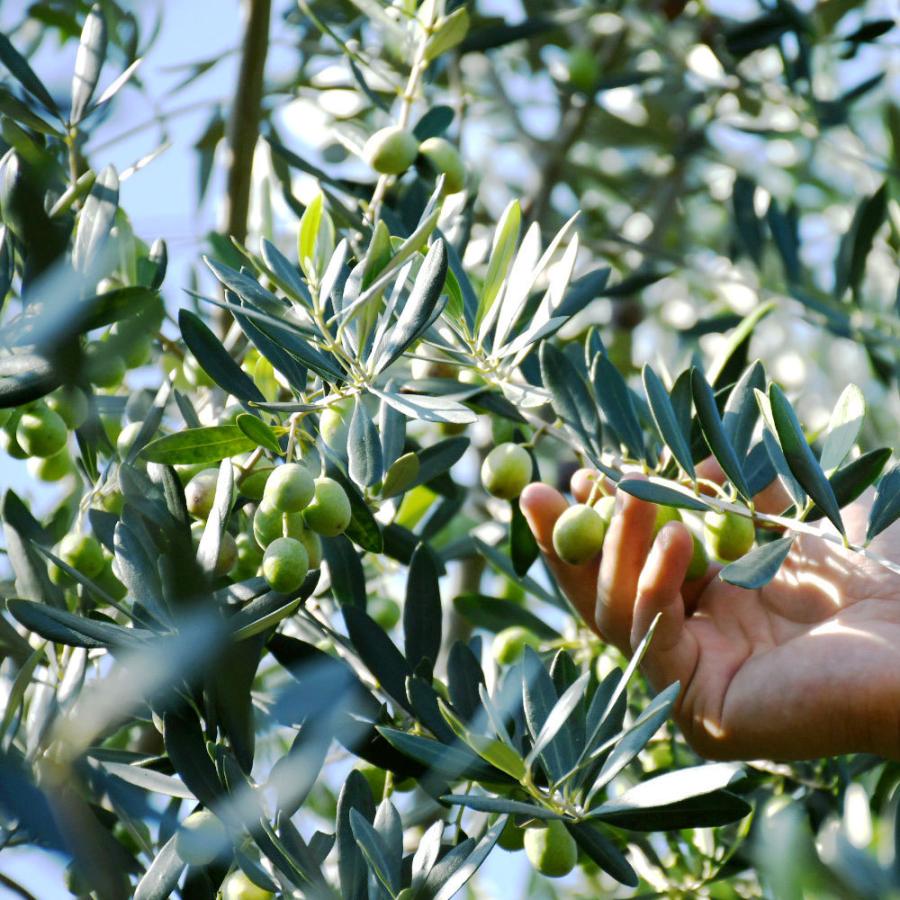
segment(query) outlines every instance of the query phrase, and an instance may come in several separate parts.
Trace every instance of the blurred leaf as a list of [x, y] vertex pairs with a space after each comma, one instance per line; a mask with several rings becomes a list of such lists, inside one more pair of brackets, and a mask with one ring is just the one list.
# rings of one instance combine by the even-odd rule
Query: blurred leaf
[[877, 486], [874, 501], [869, 514], [866, 541], [870, 541], [900, 517], [900, 463], [882, 476]]
[[520, 754], [510, 746], [497, 738], [474, 732], [465, 725], [442, 700], [438, 698], [437, 703], [441, 714], [457, 737], [488, 763], [510, 776], [517, 781], [521, 781], [525, 778], [527, 767]]
[[391, 894], [395, 894], [398, 888], [398, 881], [395, 877], [396, 866], [392, 864], [387, 847], [383, 839], [368, 820], [355, 809], [350, 809], [349, 818], [352, 831], [365, 858], [378, 879]]
[[732, 195], [732, 205], [736, 230], [742, 249], [759, 268], [762, 261], [765, 237], [761, 221], [757, 216], [754, 207], [754, 197], [757, 187], [755, 182], [743, 175], [739, 175], [735, 180]]
[[96, 88], [107, 51], [107, 34], [106, 21], [100, 4], [94, 4], [90, 9], [85, 20], [76, 57], [72, 86], [72, 99], [70, 115], [70, 123], [76, 125], [82, 120]]
[[178, 713], [166, 712], [163, 716], [163, 734], [166, 752], [173, 766], [185, 784], [204, 806], [214, 807], [224, 791], [212, 760], [209, 756], [200, 723], [193, 712], [186, 711]]
[[493, 782], [502, 781], [506, 778], [500, 771], [486, 764], [470, 749], [459, 746], [448, 746], [431, 739], [378, 725], [377, 730], [393, 746], [411, 758], [416, 760], [442, 777], [451, 780], [464, 776], [468, 778]]
[[342, 611], [350, 640], [356, 653], [374, 677], [378, 680], [385, 691], [403, 708], [411, 713], [410, 705], [406, 695], [405, 679], [413, 674], [411, 666], [385, 633], [364, 611], [355, 606], [344, 605]]
[[265, 398], [251, 378], [233, 359], [219, 340], [197, 315], [185, 309], [180, 309], [178, 319], [182, 337], [204, 371], [226, 392], [245, 402], [263, 402]]
[[779, 386], [774, 383], [770, 385], [768, 395], [772, 416], [777, 432], [779, 443], [792, 473], [806, 492], [822, 509], [841, 534], [845, 534], [839, 508], [832, 488], [808, 444], [796, 415], [788, 400]]
[[789, 553], [795, 536], [788, 536], [762, 545], [752, 550], [737, 561], [730, 563], [719, 571], [719, 578], [724, 581], [749, 590], [759, 589], [769, 583], [775, 576]]
[[351, 824], [351, 815], [355, 812], [370, 822], [374, 819], [375, 809], [370, 789], [364, 777], [358, 771], [351, 771], [348, 776], [341, 790], [337, 806], [336, 830], [338, 853], [338, 870], [340, 882], [341, 896], [347, 900], [368, 900], [367, 873], [366, 863]]
[[604, 836], [597, 828], [586, 822], [567, 822], [566, 826], [581, 850], [585, 853], [605, 872], [627, 887], [638, 887], [638, 876], [624, 855], [613, 842]]
[[74, 246], [72, 252], [72, 265], [77, 271], [98, 277], [103, 274], [104, 249], [114, 223], [118, 207], [119, 181], [115, 168], [109, 164], [99, 173], [80, 212]]
[[176, 840], [174, 835], [162, 847], [136, 886], [133, 900], [167, 900], [176, 889], [182, 873], [186, 866], [176, 850]]
[[225, 458], [253, 450], [256, 443], [246, 437], [239, 427], [232, 425], [219, 425], [190, 429], [161, 437], [147, 444], [140, 453], [141, 458], [148, 461], [172, 465], [194, 463], [217, 462]]
[[0, 60], [23, 87], [49, 111], [59, 118], [60, 114], [58, 107], [47, 89], [36, 75], [26, 60], [13, 46], [6, 35], [0, 31]]
[[488, 828], [472, 850], [460, 855], [459, 864], [453, 857], [454, 852], [462, 847], [462, 843], [437, 863], [426, 879], [424, 888], [426, 892], [433, 892], [434, 900], [450, 900], [458, 894], [492, 851], [505, 824], [504, 820], [497, 822]]
[[34, 601], [14, 598], [9, 598], [6, 603], [8, 610], [18, 622], [31, 631], [50, 641], [76, 647], [108, 649], [112, 648], [133, 647], [143, 639], [150, 637], [150, 633], [141, 629], [127, 628], [109, 622], [90, 619]]
[[454, 116], [453, 108], [445, 105], [437, 105], [429, 108], [418, 121], [413, 129], [413, 133], [420, 142], [429, 138], [443, 135], [452, 123]]
[[441, 628], [442, 610], [437, 568], [432, 550], [425, 544], [419, 544], [412, 557], [407, 578], [403, 617], [405, 655], [411, 669], [416, 670], [425, 658], [432, 664], [436, 663], [441, 644]]
[[852, 449], [862, 426], [866, 408], [862, 391], [855, 384], [848, 384], [841, 394], [830, 417], [819, 461], [821, 467], [829, 476], [841, 464]]
[[834, 294], [840, 300], [849, 287], [858, 303], [858, 296], [865, 269], [866, 261], [871, 249], [876, 234], [885, 220], [887, 209], [887, 186], [885, 182], [875, 193], [862, 199], [856, 209], [851, 224], [841, 240], [835, 262]]
[[133, 785], [150, 792], [183, 799], [194, 800], [194, 795], [185, 785], [180, 778], [168, 775], [150, 768], [137, 765], [131, 765], [109, 761], [105, 761], [101, 764], [107, 772]]
[[349, 540], [343, 535], [322, 540], [324, 557], [328, 565], [332, 592], [339, 605], [352, 604], [364, 610], [366, 606], [366, 587], [365, 574], [358, 555]]

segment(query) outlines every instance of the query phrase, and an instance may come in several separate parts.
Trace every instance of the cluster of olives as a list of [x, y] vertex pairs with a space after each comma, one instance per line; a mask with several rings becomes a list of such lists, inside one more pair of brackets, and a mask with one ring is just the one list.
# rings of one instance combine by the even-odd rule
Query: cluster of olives
[[463, 190], [466, 175], [465, 167], [459, 152], [450, 141], [442, 137], [430, 137], [420, 142], [412, 132], [399, 126], [388, 126], [374, 133], [367, 141], [363, 150], [363, 155], [367, 163], [377, 172], [388, 175], [401, 175], [421, 156], [431, 167], [436, 174], [445, 176], [445, 193], [450, 194]]
[[[121, 600], [127, 594], [127, 589], [116, 575], [114, 559], [93, 535], [82, 532], [72, 532], [63, 537], [54, 550], [56, 556], [67, 565], [88, 579], [116, 600]], [[47, 571], [51, 582], [62, 587], [70, 586], [73, 582], [72, 578], [63, 568], [51, 563]]]
[[[252, 537], [242, 532], [234, 539], [227, 531], [223, 536], [214, 573], [247, 577], [255, 575], [261, 565], [263, 575], [271, 588], [281, 593], [291, 593], [299, 588], [310, 569], [320, 566], [322, 555], [321, 536], [334, 537], [345, 531], [351, 520], [351, 506], [346, 493], [339, 483], [328, 477], [314, 478], [306, 466], [299, 463], [286, 463], [273, 468], [265, 468], [250, 474], [239, 486], [243, 494], [259, 501], [252, 518]], [[218, 469], [204, 469], [192, 477], [185, 486], [185, 499], [189, 513], [198, 520], [193, 527], [197, 529], [198, 540], [213, 506], [218, 476]]]
[[[615, 497], [601, 494], [596, 500], [571, 505], [555, 522], [552, 538], [554, 551], [561, 560], [571, 565], [582, 565], [596, 558], [600, 553], [615, 510]], [[716, 558], [728, 562], [739, 559], [752, 548], [755, 538], [755, 528], [752, 519], [727, 511], [709, 511], [704, 518], [704, 541], [693, 534], [693, 554], [686, 573], [686, 580], [696, 580], [706, 573], [709, 563], [706, 546]], [[500, 499], [515, 500], [532, 479], [532, 458], [523, 446], [512, 443], [504, 443], [494, 448], [485, 458], [481, 471], [482, 484], [488, 493]], [[683, 520], [679, 509], [659, 504], [653, 531], [653, 537], [669, 522]], [[521, 643], [521, 639], [511, 635], [505, 639], [511, 649]], [[501, 655], [509, 655], [513, 650], [507, 649]]]

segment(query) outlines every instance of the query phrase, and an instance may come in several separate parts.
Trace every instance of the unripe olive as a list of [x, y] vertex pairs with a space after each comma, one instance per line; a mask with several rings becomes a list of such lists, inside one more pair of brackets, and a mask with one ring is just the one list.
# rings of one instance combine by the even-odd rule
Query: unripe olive
[[94, 578], [102, 569], [105, 562], [101, 545], [92, 535], [81, 533], [73, 533], [65, 536], [59, 544], [57, 555], [67, 564], [81, 573], [88, 578]]
[[385, 770], [366, 762], [361, 762], [356, 769], [365, 779], [374, 798], [377, 804], [383, 797], [387, 774]]
[[195, 866], [206, 866], [215, 860], [224, 849], [228, 841], [228, 836], [224, 826], [217, 816], [208, 810], [200, 810], [189, 815], [180, 826], [175, 837], [175, 847], [179, 856], [185, 863]]
[[606, 530], [606, 526], [599, 513], [591, 507], [581, 504], [577, 504], [568, 508], [559, 518], [554, 527], [552, 537], [554, 550], [561, 560], [571, 565], [581, 565], [592, 559], [601, 551]]
[[150, 338], [144, 330], [143, 324], [135, 320], [129, 320], [125, 322], [116, 322], [110, 330], [109, 342], [113, 350], [121, 355], [129, 369], [141, 367], [149, 361], [152, 351], [152, 343]]
[[276, 468], [271, 474], [266, 482], [263, 497], [264, 502], [273, 506], [283, 512], [299, 512], [309, 504], [315, 494], [315, 484], [312, 476], [306, 467], [297, 463], [287, 463]]
[[117, 437], [116, 444], [117, 451], [120, 457], [124, 459], [127, 455], [132, 444], [143, 426], [143, 422], [138, 421], [131, 422], [124, 426]]
[[608, 528], [615, 513], [616, 503], [616, 497], [613, 495], [605, 495], [593, 504], [593, 508], [597, 511], [607, 528]]
[[352, 514], [350, 503], [344, 490], [339, 483], [328, 477], [315, 478], [315, 496], [303, 512], [306, 524], [314, 531], [323, 536], [332, 537], [344, 532], [349, 524]]
[[514, 852], [522, 849], [524, 845], [525, 829], [517, 826], [512, 816], [507, 819], [506, 824], [501, 832], [497, 842], [501, 848], [510, 852]]
[[279, 537], [288, 536], [299, 540], [304, 530], [305, 526], [302, 513], [282, 513], [274, 507], [264, 501], [256, 509], [253, 522], [253, 534], [260, 547], [265, 548]]
[[237, 561], [231, 572], [232, 577], [237, 581], [242, 581], [254, 577], [257, 573], [263, 557], [263, 552], [254, 538], [244, 532], [240, 532], [235, 539]]
[[524, 838], [524, 848], [529, 860], [536, 870], [548, 877], [562, 877], [571, 872], [577, 861], [577, 844], [561, 820], [550, 820], [544, 825], [527, 829]]
[[262, 468], [254, 470], [242, 478], [238, 485], [238, 490], [241, 495], [255, 501], [259, 501], [263, 499], [265, 486], [270, 474], [274, 471], [273, 467], [266, 466]]
[[17, 441], [15, 430], [8, 427], [0, 432], [0, 446], [11, 458], [20, 460], [27, 459], [29, 455], [21, 446]]
[[322, 544], [321, 539], [317, 533], [305, 527], [299, 538], [307, 552], [309, 563], [311, 569], [319, 568], [322, 561]]
[[367, 612], [376, 623], [385, 631], [391, 631], [398, 623], [401, 616], [400, 605], [390, 598], [382, 595], [377, 595], [370, 598], [367, 604]]
[[496, 634], [492, 643], [492, 651], [494, 659], [498, 664], [507, 665], [514, 663], [523, 655], [525, 647], [530, 646], [536, 649], [540, 646], [539, 638], [531, 631], [521, 626], [509, 626]]
[[309, 566], [308, 556], [302, 543], [294, 538], [283, 537], [275, 540], [266, 548], [262, 565], [264, 577], [271, 588], [279, 593], [288, 594], [297, 590], [305, 579]]
[[352, 403], [348, 398], [330, 406], [321, 413], [319, 419], [319, 430], [322, 438], [329, 447], [340, 450], [346, 446]]
[[47, 482], [55, 482], [60, 480], [75, 471], [69, 450], [65, 447], [53, 456], [45, 457], [32, 457], [28, 459], [27, 466], [30, 474], [34, 477]]
[[567, 66], [569, 83], [574, 89], [587, 93], [593, 92], [597, 84], [600, 72], [599, 62], [595, 53], [584, 47], [573, 47], [568, 54]]
[[445, 194], [456, 193], [464, 188], [466, 174], [465, 167], [459, 152], [451, 142], [442, 137], [430, 137], [421, 143], [419, 147], [419, 153], [427, 159], [436, 172], [444, 174], [445, 178]]
[[252, 882], [242, 870], [236, 870], [227, 877], [221, 888], [221, 900], [271, 900], [275, 895]]
[[191, 478], [185, 488], [185, 498], [188, 511], [194, 517], [205, 520], [209, 515], [214, 502], [219, 470], [212, 468], [207, 468]]
[[48, 396], [46, 400], [48, 407], [59, 415], [65, 423], [68, 429], [74, 430], [82, 426], [86, 420], [89, 412], [89, 401], [84, 392], [73, 385], [60, 388]]
[[127, 370], [125, 362], [121, 355], [112, 351], [104, 342], [95, 341], [88, 344], [85, 350], [85, 368], [88, 380], [94, 385], [101, 388], [114, 389], [122, 383]]
[[739, 559], [751, 549], [755, 540], [755, 528], [752, 519], [729, 512], [709, 511], [704, 515], [704, 535], [712, 553], [719, 559], [730, 562]]
[[110, 559], [106, 558], [102, 569], [93, 580], [96, 585], [116, 600], [122, 600], [127, 594], [127, 588], [118, 578], [113, 571], [112, 562]]
[[410, 368], [410, 373], [413, 379], [420, 380], [438, 378], [457, 379], [458, 368], [450, 362], [431, 358], [426, 358], [416, 355], [411, 359]]
[[28, 456], [47, 457], [55, 455], [65, 447], [67, 439], [67, 431], [65, 423], [59, 415], [42, 403], [36, 405], [21, 415], [16, 430], [16, 441]]
[[664, 526], [672, 521], [682, 521], [682, 517], [680, 511], [674, 507], [662, 505], [657, 505], [656, 519], [654, 524], [653, 533], [654, 538]]
[[685, 581], [692, 581], [703, 577], [706, 573], [709, 565], [709, 561], [707, 552], [703, 542], [694, 535], [692, 535], [692, 557], [686, 572]]
[[413, 134], [400, 126], [389, 126], [378, 131], [367, 140], [363, 152], [366, 162], [376, 171], [383, 174], [400, 174], [406, 171], [416, 158], [419, 148], [419, 143]]
[[205, 471], [209, 468], [206, 463], [192, 463], [190, 464], [177, 464], [174, 466], [180, 482], [184, 487], [195, 476]]
[[531, 479], [532, 471], [532, 462], [528, 451], [520, 445], [512, 443], [505, 443], [496, 447], [486, 456], [481, 469], [481, 478], [483, 486], [488, 493], [501, 499], [512, 500], [519, 496]]

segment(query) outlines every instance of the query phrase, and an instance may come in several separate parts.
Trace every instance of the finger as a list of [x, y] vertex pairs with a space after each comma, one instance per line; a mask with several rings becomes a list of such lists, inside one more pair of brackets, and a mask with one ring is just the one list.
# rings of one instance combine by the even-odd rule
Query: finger
[[588, 625], [596, 630], [595, 607], [597, 588], [597, 575], [599, 563], [595, 560], [579, 566], [565, 564], [555, 553], [552, 540], [553, 529], [559, 517], [568, 507], [566, 500], [557, 490], [543, 483], [533, 483], [526, 487], [520, 498], [520, 508], [536, 541], [561, 589]]
[[[754, 497], [754, 505], [761, 512], [769, 514], [777, 514], [782, 512], [793, 502], [777, 475], [767, 486]], [[696, 465], [696, 472], [699, 477], [722, 485], [726, 479], [725, 474], [714, 457], [710, 456]], [[711, 489], [702, 485], [700, 490], [704, 493], [712, 493]]]
[[656, 616], [660, 617], [643, 663], [644, 670], [655, 689], [660, 689], [677, 680], [686, 686], [697, 662], [697, 646], [693, 636], [685, 627], [685, 606], [681, 592], [681, 586], [692, 556], [692, 537], [683, 523], [671, 522], [661, 530], [654, 543], [638, 582], [630, 637], [632, 649], [636, 648], [649, 629]]
[[617, 493], [616, 510], [608, 531], [601, 560], [597, 608], [597, 620], [601, 633], [624, 652], [629, 654], [633, 606], [639, 578], [651, 545], [657, 512], [657, 506], [621, 491]]

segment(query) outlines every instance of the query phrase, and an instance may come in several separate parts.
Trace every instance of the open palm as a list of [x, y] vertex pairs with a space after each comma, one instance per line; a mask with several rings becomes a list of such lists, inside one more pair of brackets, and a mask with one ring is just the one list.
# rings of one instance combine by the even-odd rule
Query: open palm
[[[626, 654], [637, 644], [658, 612], [662, 615], [642, 668], [653, 686], [659, 689], [677, 680], [683, 685], [676, 709], [677, 721], [695, 750], [710, 758], [768, 758], [797, 759], [865, 750], [900, 759], [900, 576], [836, 545], [806, 534], [797, 539], [777, 578], [760, 590], [748, 591], [720, 581], [713, 566], [703, 580], [683, 584], [691, 553], [691, 535], [682, 523], [669, 523], [653, 541], [655, 506], [622, 494], [600, 560], [583, 566], [567, 566], [552, 553], [552, 526], [567, 504], [562, 495], [546, 485], [531, 485], [522, 496], [522, 509], [563, 590], [588, 622]], [[864, 531], [869, 504], [863, 500], [843, 511], [850, 540], [858, 540]], [[896, 522], [872, 547], [900, 562], [900, 526]], [[573, 480], [573, 494], [582, 502], [590, 491], [592, 474], [582, 469]], [[762, 508], [784, 506], [774, 491], [758, 499]]]

